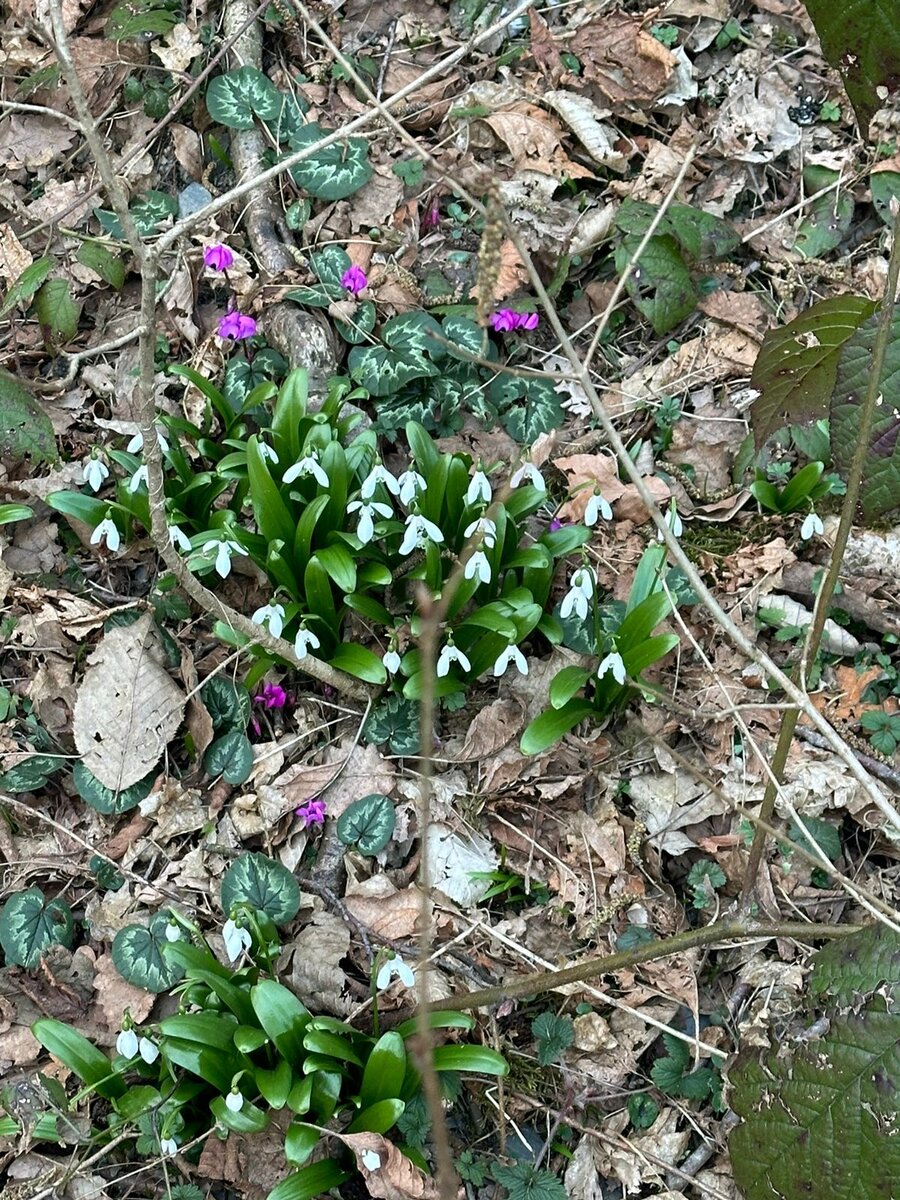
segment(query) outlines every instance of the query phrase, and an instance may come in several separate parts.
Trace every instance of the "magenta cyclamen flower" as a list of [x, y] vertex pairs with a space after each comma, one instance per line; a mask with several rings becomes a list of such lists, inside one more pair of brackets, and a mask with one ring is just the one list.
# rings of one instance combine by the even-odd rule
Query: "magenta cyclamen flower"
[[273, 683], [267, 682], [260, 693], [256, 694], [253, 698], [253, 702], [263, 704], [266, 709], [283, 708], [287, 701], [287, 694], [281, 686]]
[[215, 244], [205, 248], [203, 258], [204, 264], [207, 268], [217, 271], [225, 271], [233, 265], [234, 255], [232, 251], [226, 244]]
[[549, 532], [555, 532], [563, 528], [564, 522], [560, 519], [555, 517], [550, 520], [548, 528], [549, 528]]
[[303, 821], [305, 826], [314, 825], [323, 826], [327, 807], [325, 801], [315, 798], [311, 798], [298, 807], [295, 811], [296, 816]]
[[498, 332], [509, 332], [519, 329], [532, 330], [536, 328], [539, 322], [539, 317], [537, 313], [519, 313], [504, 307], [491, 316], [491, 323], [494, 330]]
[[525, 314], [518, 314], [518, 327], [527, 330], [534, 330], [537, 326], [539, 322], [539, 316], [537, 312]]
[[254, 336], [257, 330], [257, 322], [251, 317], [234, 310], [228, 313], [220, 319], [218, 327], [218, 335], [224, 339], [243, 340]]
[[368, 283], [366, 274], [360, 267], [354, 264], [345, 271], [341, 278], [341, 286], [352, 294], [357, 295], [367, 287]]
[[441, 217], [439, 204], [436, 200], [428, 210], [421, 221], [421, 229], [425, 231], [435, 228], [440, 222]]

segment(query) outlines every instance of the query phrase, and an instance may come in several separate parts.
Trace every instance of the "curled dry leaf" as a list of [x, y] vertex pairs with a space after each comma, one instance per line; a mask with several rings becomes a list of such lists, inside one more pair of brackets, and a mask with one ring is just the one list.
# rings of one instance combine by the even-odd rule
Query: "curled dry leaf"
[[88, 668], [76, 698], [73, 725], [74, 740], [85, 766], [105, 787], [120, 791], [143, 779], [158, 762], [181, 722], [185, 704], [185, 696], [165, 670], [161, 640], [151, 614], [147, 613], [131, 626], [113, 628], [105, 635], [88, 661]]
[[439, 1194], [434, 1180], [424, 1174], [389, 1141], [381, 1135], [370, 1133], [336, 1135], [354, 1154], [358, 1168], [364, 1179], [369, 1196], [376, 1200], [437, 1200]]

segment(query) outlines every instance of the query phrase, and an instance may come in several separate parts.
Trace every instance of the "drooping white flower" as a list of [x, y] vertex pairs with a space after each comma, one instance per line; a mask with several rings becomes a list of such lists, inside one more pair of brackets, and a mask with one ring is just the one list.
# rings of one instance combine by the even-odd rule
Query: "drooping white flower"
[[623, 686], [627, 676], [624, 662], [620, 653], [616, 652], [612, 652], [605, 657], [598, 666], [597, 676], [600, 680], [605, 676], [607, 672], [611, 671], [616, 682]]
[[526, 479], [537, 489], [541, 491], [546, 491], [546, 484], [540, 471], [537, 466], [530, 462], [525, 462], [513, 474], [510, 481], [510, 485], [513, 489], [519, 487]]
[[382, 662], [387, 672], [394, 675], [399, 669], [401, 664], [401, 657], [395, 649], [390, 649], [383, 655]]
[[485, 546], [489, 549], [493, 549], [496, 542], [496, 524], [492, 519], [482, 516], [468, 525], [463, 533], [466, 538], [471, 537], [477, 533], [481, 536]]
[[109, 550], [113, 552], [118, 551], [120, 544], [120, 535], [115, 523], [110, 517], [105, 517], [95, 528], [90, 539], [91, 545], [101, 545], [104, 539]]
[[222, 932], [226, 952], [230, 962], [235, 962], [241, 955], [244, 950], [249, 949], [252, 943], [252, 938], [249, 930], [237, 925], [235, 921], [229, 918], [223, 925]]
[[211, 553], [214, 549], [216, 553], [215, 570], [223, 580], [229, 575], [231, 568], [231, 559], [234, 554], [247, 555], [247, 551], [237, 543], [228, 539], [221, 540], [210, 540], [204, 543], [202, 548], [205, 553]]
[[374, 494], [378, 485], [382, 483], [393, 496], [400, 496], [400, 482], [381, 464], [376, 464], [371, 470], [361, 485], [360, 494], [363, 500], [369, 500]]
[[593, 595], [595, 579], [593, 570], [589, 567], [581, 567], [574, 572], [570, 584], [570, 588], [563, 600], [560, 609], [560, 616], [565, 620], [574, 613], [582, 620], [586, 620], [589, 609], [589, 603]]
[[[143, 434], [139, 429], [132, 437], [126, 445], [126, 451], [130, 453], [139, 453], [143, 448]], [[158, 444], [164, 454], [169, 452], [169, 444], [167, 439], [159, 425], [155, 426]]]
[[326, 488], [330, 485], [327, 475], [318, 460], [318, 453], [313, 449], [310, 454], [305, 456], [289, 468], [284, 474], [282, 482], [288, 484], [303, 476], [312, 475], [320, 486]]
[[139, 1041], [139, 1053], [144, 1062], [151, 1066], [156, 1061], [160, 1053], [158, 1046], [150, 1039], [143, 1035]]
[[471, 670], [471, 664], [466, 655], [449, 640], [441, 650], [436, 667], [436, 673], [438, 677], [444, 677], [448, 675], [451, 665], [457, 661], [466, 673]]
[[244, 1098], [240, 1091], [232, 1090], [225, 1097], [225, 1105], [228, 1110], [234, 1113], [238, 1112], [243, 1108]]
[[128, 1059], [136, 1057], [139, 1049], [139, 1040], [134, 1028], [123, 1029], [118, 1034], [115, 1045], [117, 1053]]
[[165, 934], [166, 940], [171, 943], [181, 940], [181, 930], [178, 925], [170, 922], [166, 925]]
[[[674, 500], [665, 514], [665, 520], [674, 537], [679, 537], [683, 530], [683, 524], [681, 519], [677, 512]], [[664, 536], [661, 530], [657, 530], [657, 540], [664, 541]]]
[[191, 541], [176, 523], [168, 527], [169, 536], [171, 544], [186, 552], [191, 550]]
[[360, 541], [364, 545], [371, 541], [374, 535], [374, 518], [379, 517], [389, 518], [394, 514], [389, 505], [376, 501], [365, 502], [358, 500], [350, 503], [347, 507], [349, 513], [358, 511], [360, 515], [357, 527], [356, 534]]
[[481, 469], [477, 469], [473, 474], [466, 493], [466, 503], [470, 505], [481, 503], [490, 504], [492, 497], [492, 489], [488, 477]]
[[425, 491], [427, 486], [424, 477], [415, 470], [410, 469], [403, 472], [397, 479], [399, 487], [399, 500], [405, 505], [412, 503], [418, 494]]
[[365, 1169], [369, 1171], [373, 1171], [377, 1169], [381, 1166], [381, 1159], [379, 1154], [375, 1150], [367, 1149], [361, 1153], [360, 1160]]
[[258, 625], [266, 625], [270, 633], [275, 637], [280, 637], [284, 627], [285, 613], [284, 607], [279, 603], [270, 603], [254, 611], [251, 618], [252, 622]]
[[517, 646], [511, 644], [499, 655], [494, 664], [493, 673], [496, 678], [504, 675], [511, 661], [514, 663], [518, 670], [523, 676], [528, 674], [528, 666], [524, 656]]
[[294, 651], [297, 658], [301, 660], [306, 657], [309, 649], [317, 650], [321, 646], [320, 640], [315, 633], [302, 626], [296, 635], [294, 645]]
[[84, 482], [88, 484], [94, 492], [99, 491], [104, 481], [109, 475], [109, 469], [101, 459], [92, 455], [84, 460], [82, 473]]
[[589, 500], [585, 510], [584, 519], [584, 523], [588, 526], [594, 526], [600, 516], [607, 521], [612, 520], [612, 511], [609, 504], [600, 493], [595, 491]]
[[400, 555], [409, 555], [415, 548], [423, 546], [426, 540], [430, 540], [436, 543], [441, 543], [444, 539], [443, 535], [438, 526], [420, 514], [411, 512], [406, 519], [406, 530], [399, 548]]
[[177, 1153], [178, 1149], [177, 1141], [173, 1138], [162, 1138], [160, 1141], [160, 1150], [163, 1155], [169, 1157], [173, 1156]]
[[126, 486], [126, 489], [130, 495], [136, 493], [141, 485], [148, 486], [148, 470], [146, 465], [140, 465], [129, 480]]
[[477, 575], [480, 582], [486, 584], [490, 582], [491, 578], [491, 568], [490, 563], [484, 552], [479, 550], [474, 553], [467, 561], [464, 571], [464, 575], [466, 579], [472, 579]]
[[393, 956], [385, 960], [380, 967], [376, 977], [376, 986], [378, 990], [383, 990], [390, 986], [395, 975], [408, 988], [413, 988], [415, 981], [415, 975], [413, 969], [409, 967], [399, 955], [395, 954]]
[[806, 517], [801, 528], [800, 535], [802, 540], [808, 540], [815, 535], [822, 535], [824, 532], [824, 524], [817, 514], [812, 510]]
[[263, 459], [266, 459], [277, 465], [279, 462], [279, 456], [275, 450], [260, 438], [258, 438], [258, 448]]

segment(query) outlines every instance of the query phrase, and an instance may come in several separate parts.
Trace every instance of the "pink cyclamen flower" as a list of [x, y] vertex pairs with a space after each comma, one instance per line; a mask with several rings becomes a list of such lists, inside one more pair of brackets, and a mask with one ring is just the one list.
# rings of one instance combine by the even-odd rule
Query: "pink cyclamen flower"
[[266, 709], [283, 708], [287, 702], [287, 694], [281, 686], [273, 683], [267, 682], [264, 686], [261, 692], [253, 697], [253, 702], [263, 704]]
[[325, 801], [315, 798], [311, 798], [298, 807], [295, 811], [296, 816], [302, 820], [305, 826], [314, 825], [323, 826], [327, 808]]
[[538, 326], [539, 320], [539, 316], [537, 312], [525, 314], [518, 314], [518, 327], [529, 331], [533, 330]]
[[341, 286], [352, 294], [357, 295], [367, 287], [368, 283], [365, 272], [358, 266], [354, 264], [345, 271], [341, 278]]
[[512, 309], [501, 309], [494, 313], [490, 318], [493, 329], [497, 332], [510, 332], [517, 328], [518, 322], [518, 315]]
[[436, 227], [441, 221], [439, 202], [435, 200], [421, 220], [421, 227], [423, 231], [427, 231]]
[[233, 265], [234, 255], [232, 251], [226, 244], [215, 244], [205, 248], [203, 257], [204, 265], [208, 268], [215, 271], [225, 271]]
[[257, 322], [251, 317], [234, 310], [219, 319], [218, 335], [224, 339], [243, 340], [254, 336], [257, 330]]
[[554, 532], [558, 531], [566, 524], [561, 519], [554, 517], [549, 521], [549, 531]]

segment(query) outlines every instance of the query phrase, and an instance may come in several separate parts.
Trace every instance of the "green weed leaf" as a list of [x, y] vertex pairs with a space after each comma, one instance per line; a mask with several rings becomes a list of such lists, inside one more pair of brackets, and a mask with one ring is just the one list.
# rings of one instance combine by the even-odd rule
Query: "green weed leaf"
[[55, 460], [57, 456], [56, 443], [52, 423], [27, 390], [14, 375], [4, 368], [0, 368], [0, 454], [19, 462], [29, 458], [34, 465]]
[[538, 1060], [541, 1066], [547, 1066], [559, 1059], [574, 1041], [574, 1024], [569, 1016], [561, 1016], [551, 1012], [543, 1012], [532, 1021], [531, 1030], [538, 1044]]
[[4, 317], [19, 304], [30, 300], [48, 277], [55, 264], [53, 256], [48, 255], [34, 261], [21, 273], [15, 282], [10, 288], [0, 308], [0, 318]]
[[832, 67], [838, 70], [856, 115], [862, 134], [866, 138], [871, 117], [886, 101], [880, 96], [895, 90], [900, 76], [900, 28], [897, 23], [894, 6], [884, 0], [855, 0], [851, 5], [839, 0], [805, 0], [805, 6], [818, 34], [824, 55]]

